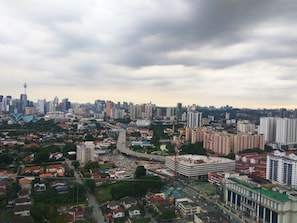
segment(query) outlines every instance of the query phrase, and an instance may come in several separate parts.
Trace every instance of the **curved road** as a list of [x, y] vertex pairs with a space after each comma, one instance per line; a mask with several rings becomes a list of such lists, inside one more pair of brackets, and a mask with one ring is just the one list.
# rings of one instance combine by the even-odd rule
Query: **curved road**
[[138, 153], [131, 150], [126, 146], [126, 133], [125, 129], [112, 125], [108, 123], [104, 123], [107, 125], [112, 128], [114, 128], [118, 130], [119, 134], [117, 142], [117, 148], [120, 152], [124, 154], [129, 155], [140, 158], [144, 158], [150, 160], [165, 162], [165, 156], [154, 155], [142, 153]]

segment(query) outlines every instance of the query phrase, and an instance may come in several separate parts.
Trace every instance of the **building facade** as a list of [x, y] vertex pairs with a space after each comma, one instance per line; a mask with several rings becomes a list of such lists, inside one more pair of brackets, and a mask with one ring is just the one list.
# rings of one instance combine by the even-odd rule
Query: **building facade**
[[274, 153], [267, 156], [266, 178], [274, 183], [285, 185], [290, 187], [297, 188], [297, 154], [293, 153], [286, 155], [286, 152], [283, 150], [275, 150]]
[[80, 162], [81, 165], [85, 165], [88, 161], [94, 161], [95, 159], [94, 157], [95, 145], [93, 141], [87, 141], [77, 145], [77, 150], [76, 152], [77, 156], [76, 160]]
[[189, 111], [187, 114], [187, 126], [188, 128], [201, 127], [202, 125], [202, 114], [201, 112], [193, 111]]
[[167, 156], [165, 160], [165, 166], [172, 171], [176, 172], [178, 174], [188, 178], [192, 178], [195, 179], [200, 177], [207, 176], [209, 172], [227, 171], [231, 171], [235, 170], [235, 161], [230, 159], [218, 157], [211, 157], [195, 155], [184, 155], [180, 156], [175, 157], [173, 156]]
[[274, 187], [270, 186], [264, 187], [249, 180], [248, 176], [240, 176], [242, 177], [230, 178], [226, 179], [225, 183], [224, 192], [224, 200], [227, 205], [234, 210], [235, 214], [237, 212], [241, 213], [241, 217], [249, 222], [257, 222], [280, 223], [290, 223], [294, 222], [297, 218], [297, 195], [294, 191], [286, 190], [278, 187]]

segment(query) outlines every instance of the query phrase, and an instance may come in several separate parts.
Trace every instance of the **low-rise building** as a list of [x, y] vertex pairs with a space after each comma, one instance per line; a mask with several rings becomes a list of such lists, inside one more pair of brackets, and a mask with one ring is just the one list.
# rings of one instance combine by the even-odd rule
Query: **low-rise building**
[[177, 173], [175, 174], [181, 175], [188, 178], [193, 178], [195, 179], [201, 177], [207, 177], [207, 176], [209, 172], [227, 171], [234, 171], [235, 169], [235, 161], [230, 159], [219, 157], [212, 157], [196, 155], [184, 155], [180, 156], [167, 156], [165, 162], [166, 168], [167, 168], [175, 172]]
[[117, 208], [112, 211], [112, 215], [113, 219], [116, 219], [125, 217], [125, 212], [123, 207], [119, 207]]
[[180, 199], [176, 199], [175, 202], [176, 207], [179, 209], [181, 215], [185, 217], [186, 216], [192, 216], [196, 214], [200, 213], [201, 209], [199, 205], [191, 200], [192, 199], [186, 198], [178, 198]]
[[237, 177], [231, 178], [226, 179], [225, 185], [224, 196], [225, 203], [232, 209], [236, 212], [242, 213], [243, 218], [249, 219], [249, 222], [258, 222], [281, 223], [290, 223], [295, 222], [295, 219], [297, 219], [297, 194], [294, 190], [290, 190], [271, 184], [265, 185], [261, 185], [256, 183], [246, 176], [241, 176]]
[[129, 197], [125, 197], [122, 199], [122, 203], [125, 209], [129, 209], [130, 207], [138, 205], [137, 204], [137, 200], [135, 198]]
[[140, 216], [141, 214], [140, 208], [136, 205], [134, 205], [130, 207], [128, 211], [129, 215], [130, 218], [134, 218]]

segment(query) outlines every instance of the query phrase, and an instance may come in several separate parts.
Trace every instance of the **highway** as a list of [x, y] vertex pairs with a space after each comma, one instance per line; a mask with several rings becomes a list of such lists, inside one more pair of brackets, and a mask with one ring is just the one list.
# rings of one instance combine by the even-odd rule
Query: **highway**
[[120, 128], [115, 126], [108, 123], [104, 123], [107, 125], [111, 128], [113, 128], [117, 129], [119, 133], [117, 143], [117, 148], [121, 153], [139, 158], [143, 158], [144, 159], [157, 161], [165, 163], [165, 156], [154, 155], [142, 153], [138, 153], [133, 151], [128, 148], [127, 149], [126, 138], [126, 133], [125, 129]]

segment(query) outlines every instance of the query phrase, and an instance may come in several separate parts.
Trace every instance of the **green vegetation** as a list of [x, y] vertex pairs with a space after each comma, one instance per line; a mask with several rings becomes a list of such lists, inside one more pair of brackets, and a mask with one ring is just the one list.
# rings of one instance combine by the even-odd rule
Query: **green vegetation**
[[90, 192], [94, 194], [96, 191], [96, 184], [94, 180], [92, 179], [86, 179], [86, 186], [89, 188]]
[[160, 190], [163, 186], [163, 182], [162, 182], [160, 177], [156, 176], [146, 176], [140, 178], [139, 181], [124, 181], [116, 183], [111, 186], [111, 190], [112, 198], [116, 200], [126, 196], [140, 197], [145, 195], [148, 191], [160, 191]]
[[98, 187], [96, 190], [96, 198], [99, 203], [103, 203], [107, 201], [112, 200], [111, 190], [111, 186], [109, 185], [105, 185]]
[[202, 155], [206, 155], [206, 151], [203, 147], [203, 144], [200, 142], [198, 142], [194, 144], [182, 145], [179, 153], [181, 155], [189, 154]]
[[149, 218], [143, 218], [141, 219], [136, 219], [131, 222], [135, 223], [148, 223], [152, 220]]
[[176, 218], [177, 216], [176, 217], [175, 209], [173, 208], [169, 208], [167, 209], [163, 208], [162, 210], [161, 208], [161, 213], [162, 213], [159, 217], [159, 221], [169, 221]]
[[262, 154], [260, 153], [264, 153], [264, 151], [260, 149], [256, 148], [252, 148], [254, 149], [247, 149], [239, 152], [239, 154], [250, 153], [254, 152], [258, 153]]
[[163, 182], [162, 182], [160, 177], [154, 176], [143, 176], [138, 179], [138, 180], [124, 181], [118, 182], [113, 184], [107, 185], [106, 184], [102, 186], [97, 188], [96, 193], [96, 197], [99, 203], [103, 203], [107, 201], [112, 199], [117, 200], [126, 196], [139, 197], [143, 196], [149, 191], [160, 191], [163, 186]]
[[1, 154], [0, 155], [0, 167], [4, 167], [9, 165], [12, 164], [14, 159], [11, 154], [3, 153]]
[[74, 159], [71, 163], [71, 164], [76, 170], [80, 165], [79, 161], [75, 160]]
[[137, 166], [136, 170], [135, 171], [135, 178], [138, 179], [139, 179], [146, 176], [146, 168], [145, 170], [144, 166]]
[[235, 154], [234, 153], [230, 153], [227, 155], [220, 155], [220, 157], [226, 158], [230, 159], [235, 160]]
[[154, 133], [153, 137], [151, 141], [151, 145], [152, 144], [158, 149], [160, 149], [160, 144], [159, 140], [164, 139], [170, 139], [170, 137], [163, 131], [167, 128], [172, 128], [172, 125], [163, 125], [159, 123], [160, 124], [152, 125], [151, 125], [149, 129], [153, 131]]
[[113, 163], [103, 163], [105, 164], [101, 164], [99, 165], [100, 169], [106, 169], [115, 168], [115, 164]]
[[84, 169], [86, 171], [88, 171], [94, 169], [99, 168], [99, 166], [98, 162], [95, 161], [91, 162], [93, 161], [89, 161], [85, 164]]
[[68, 190], [66, 193], [60, 194], [56, 191], [56, 189], [52, 187], [48, 187], [46, 191], [40, 192], [36, 192], [34, 190], [32, 194], [34, 199], [37, 202], [42, 203], [46, 202], [48, 204], [61, 204], [74, 203], [78, 202], [80, 203], [85, 201], [86, 191], [86, 186], [75, 183], [74, 185], [69, 186]]

